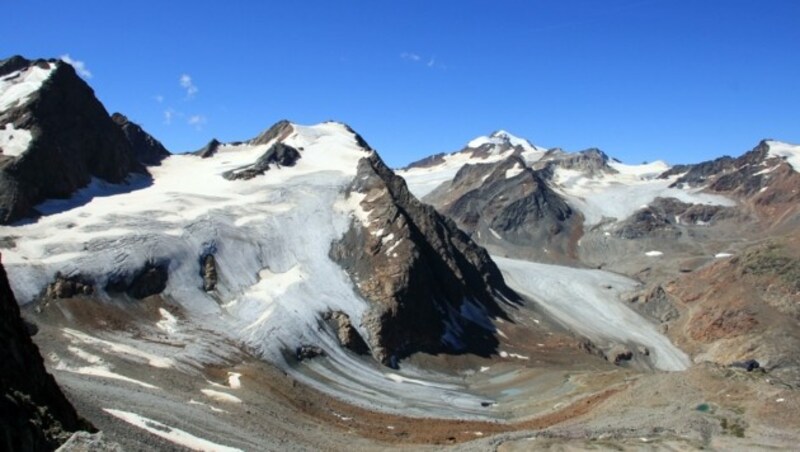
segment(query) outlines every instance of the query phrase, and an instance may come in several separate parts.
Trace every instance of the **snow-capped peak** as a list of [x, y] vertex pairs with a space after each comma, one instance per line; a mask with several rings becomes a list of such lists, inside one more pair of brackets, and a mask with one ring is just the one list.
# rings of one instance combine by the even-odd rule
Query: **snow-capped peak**
[[773, 157], [778, 157], [783, 159], [792, 166], [792, 167], [796, 172], [800, 172], [800, 145], [794, 145], [787, 143], [776, 141], [767, 141], [767, 145], [769, 146], [769, 155]]
[[505, 145], [509, 147], [521, 147], [525, 152], [542, 151], [546, 150], [531, 144], [528, 140], [516, 136], [504, 130], [498, 130], [487, 136], [480, 136], [470, 141], [467, 145], [468, 148], [478, 148], [484, 145], [489, 144], [497, 146]]

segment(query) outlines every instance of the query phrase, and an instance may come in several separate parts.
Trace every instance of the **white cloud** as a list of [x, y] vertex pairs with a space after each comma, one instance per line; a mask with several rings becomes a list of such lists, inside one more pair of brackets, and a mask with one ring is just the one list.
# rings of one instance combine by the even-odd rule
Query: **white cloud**
[[444, 64], [438, 62], [436, 56], [426, 57], [420, 55], [412, 52], [404, 52], [400, 54], [400, 58], [406, 61], [417, 64], [422, 64], [429, 68], [434, 69], [441, 69], [443, 70], [447, 68]]
[[171, 109], [168, 109], [164, 111], [164, 124], [169, 125], [172, 123], [172, 120], [175, 115], [175, 111]]
[[201, 130], [203, 125], [207, 124], [207, 119], [205, 116], [201, 115], [193, 115], [188, 118], [187, 123], [190, 125], [194, 126], [197, 130]]
[[193, 82], [191, 76], [187, 74], [182, 74], [179, 79], [180, 86], [186, 90], [186, 94], [187, 98], [191, 98], [198, 92], [198, 88]]
[[80, 76], [87, 79], [92, 78], [92, 73], [88, 69], [84, 61], [76, 60], [72, 59], [69, 54], [67, 54], [60, 56], [60, 60], [72, 66]]
[[155, 97], [154, 95], [154, 100], [159, 103], [163, 103], [164, 101], [164, 96], [162, 95], [156, 95]]

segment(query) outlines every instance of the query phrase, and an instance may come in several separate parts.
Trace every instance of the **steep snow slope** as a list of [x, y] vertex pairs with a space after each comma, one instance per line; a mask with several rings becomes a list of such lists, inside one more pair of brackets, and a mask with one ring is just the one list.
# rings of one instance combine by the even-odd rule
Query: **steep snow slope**
[[508, 259], [494, 256], [495, 260], [512, 288], [538, 302], [549, 314], [572, 330], [595, 341], [612, 341], [646, 346], [649, 350], [655, 366], [662, 370], [677, 371], [687, 369], [690, 364], [689, 358], [646, 320], [623, 304], [620, 298], [620, 294], [637, 288], [638, 283], [626, 277], [599, 270], [587, 270]]

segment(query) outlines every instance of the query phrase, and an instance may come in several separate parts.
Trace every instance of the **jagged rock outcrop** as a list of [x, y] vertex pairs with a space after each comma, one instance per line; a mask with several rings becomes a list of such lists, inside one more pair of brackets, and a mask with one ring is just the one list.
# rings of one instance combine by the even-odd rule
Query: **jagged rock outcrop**
[[496, 253], [523, 258], [573, 257], [575, 244], [581, 233], [583, 218], [567, 204], [564, 199], [550, 188], [545, 181], [518, 156], [513, 156], [495, 163], [466, 165], [459, 170], [452, 182], [444, 184], [422, 199], [435, 206], [440, 212], [456, 221], [459, 227], [471, 234], [476, 241]]
[[0, 393], [0, 449], [11, 451], [51, 451], [68, 439], [73, 432], [80, 430], [94, 430], [91, 425], [79, 417], [50, 374], [46, 372], [43, 361], [38, 349], [29, 336], [28, 331], [20, 316], [20, 311], [10, 287], [4, 268], [0, 264], [0, 341], [2, 345], [0, 349]]
[[131, 146], [137, 160], [144, 165], [159, 165], [163, 159], [172, 154], [157, 140], [145, 131], [137, 124], [131, 121], [125, 116], [120, 113], [114, 113], [111, 118], [122, 130]]
[[137, 160], [131, 145], [120, 127], [114, 123], [103, 106], [96, 98], [92, 89], [78, 76], [70, 65], [56, 60], [42, 60], [30, 61], [15, 57], [0, 63], [0, 73], [10, 79], [23, 76], [22, 72], [37, 68], [52, 71], [36, 91], [0, 112], [0, 126], [29, 131], [32, 139], [23, 152], [13, 156], [0, 156], [0, 223], [5, 224], [27, 217], [36, 216], [35, 205], [49, 198], [65, 198], [86, 185], [95, 177], [113, 183], [124, 183], [131, 173], [147, 174], [146, 169]]
[[48, 285], [45, 294], [45, 298], [55, 299], [70, 298], [83, 295], [92, 295], [94, 292], [94, 283], [81, 275], [66, 276], [58, 273], [54, 277], [54, 282]]
[[213, 254], [206, 254], [201, 259], [201, 276], [203, 280], [203, 289], [207, 292], [215, 290], [218, 282], [218, 278], [216, 260]]
[[293, 166], [301, 156], [298, 150], [279, 141], [273, 145], [261, 156], [253, 164], [224, 173], [222, 176], [229, 180], [247, 180], [263, 174], [270, 169], [271, 166]]
[[218, 148], [223, 144], [216, 139], [212, 139], [207, 145], [196, 151], [192, 153], [202, 158], [207, 158], [211, 157], [216, 154]]
[[430, 206], [420, 202], [409, 192], [403, 179], [393, 173], [375, 153], [359, 161], [358, 173], [349, 189], [349, 196], [364, 196], [360, 204], [370, 219], [368, 224], [357, 222], [331, 250], [331, 257], [342, 266], [352, 279], [359, 293], [372, 304], [361, 322], [368, 334], [366, 339], [375, 358], [386, 365], [394, 366], [400, 358], [417, 351], [438, 352], [472, 352], [486, 355], [496, 351], [497, 341], [491, 321], [492, 317], [506, 317], [497, 300], [518, 300], [517, 296], [505, 284], [499, 270], [482, 247], [478, 246], [451, 221], [440, 215]]
[[270, 169], [271, 166], [293, 166], [301, 156], [298, 150], [281, 142], [278, 142], [273, 145], [261, 156], [253, 164], [223, 173], [223, 177], [229, 180], [247, 180], [263, 174]]
[[335, 331], [341, 346], [346, 348], [358, 354], [365, 354], [369, 352], [369, 347], [353, 324], [349, 316], [345, 313], [341, 311], [326, 312], [323, 318], [331, 327]]

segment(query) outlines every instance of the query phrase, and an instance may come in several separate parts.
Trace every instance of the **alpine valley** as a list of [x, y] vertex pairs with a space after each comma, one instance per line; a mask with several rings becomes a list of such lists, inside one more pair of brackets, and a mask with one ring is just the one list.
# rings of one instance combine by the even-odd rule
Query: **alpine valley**
[[15, 56], [0, 62], [0, 335], [2, 341], [0, 450], [370, 450], [391, 448], [481, 450], [580, 450], [793, 449], [800, 441], [800, 146], [766, 139], [740, 155], [691, 165], [623, 164], [596, 148], [575, 152], [542, 148], [502, 130], [473, 140], [457, 152], [434, 155], [393, 171], [358, 133], [339, 121], [305, 126], [282, 120], [249, 140], [224, 143], [214, 140], [197, 152], [173, 154], [123, 113], [109, 113], [72, 66], [59, 60], [30, 60]]

